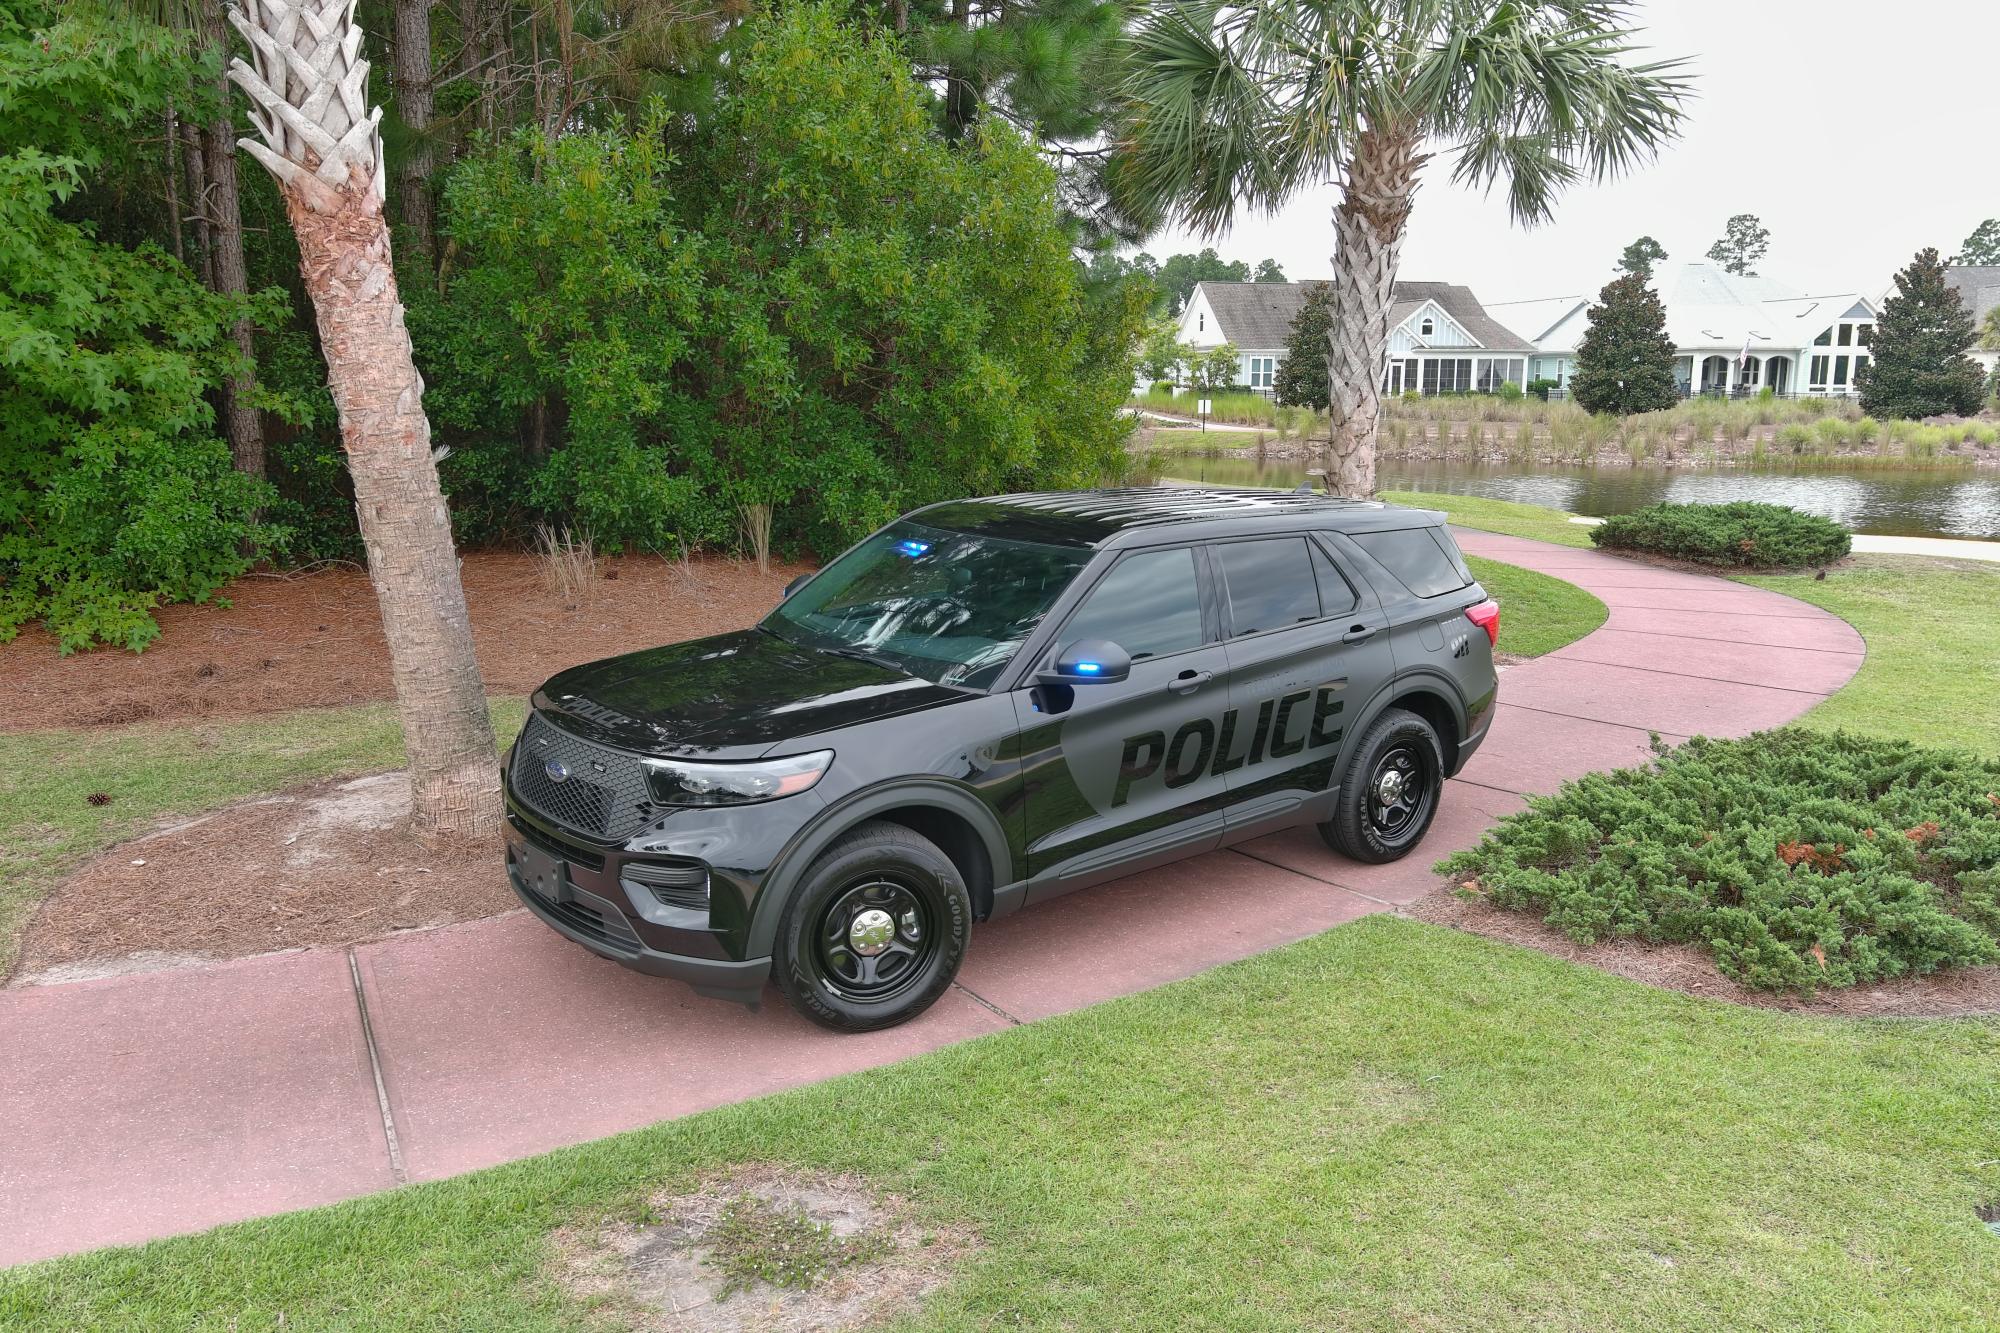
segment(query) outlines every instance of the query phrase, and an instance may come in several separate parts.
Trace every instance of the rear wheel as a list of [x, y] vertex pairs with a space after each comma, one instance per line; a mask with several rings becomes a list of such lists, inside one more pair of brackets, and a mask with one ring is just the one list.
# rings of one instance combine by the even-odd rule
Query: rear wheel
[[940, 997], [955, 976], [963, 956], [971, 923], [970, 895], [954, 864], [934, 843], [906, 827], [888, 822], [869, 822], [841, 837], [811, 866], [781, 918], [773, 966], [774, 980], [794, 1008], [812, 1021], [839, 1031], [866, 1031], [900, 1024], [920, 1014]]
[[1414, 713], [1394, 708], [1386, 710], [1366, 731], [1343, 778], [1333, 819], [1317, 826], [1324, 840], [1335, 850], [1355, 860], [1372, 864], [1399, 860], [1420, 842], [1435, 817], [1443, 793], [1444, 763], [1439, 737], [1429, 723]]

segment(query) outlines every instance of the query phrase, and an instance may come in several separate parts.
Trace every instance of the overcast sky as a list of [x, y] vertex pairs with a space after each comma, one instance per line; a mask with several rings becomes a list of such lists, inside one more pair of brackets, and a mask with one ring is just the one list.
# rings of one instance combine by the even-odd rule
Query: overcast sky
[[[1689, 56], [1698, 91], [1681, 140], [1650, 166], [1611, 184], [1574, 189], [1558, 203], [1555, 222], [1527, 232], [1511, 224], [1502, 198], [1456, 189], [1440, 162], [1428, 168], [1402, 255], [1403, 278], [1466, 283], [1486, 302], [1597, 292], [1625, 243], [1645, 233], [1658, 238], [1673, 264], [1700, 258], [1733, 213], [1755, 212], [1771, 232], [1771, 250], [1758, 271], [1811, 292], [1881, 291], [1918, 248], [1935, 244], [1947, 259], [1981, 219], [2000, 214], [2000, 2], [1983, 0], [1654, 0], [1638, 7], [1649, 45], [1662, 56]], [[1331, 275], [1333, 189], [1305, 191], [1276, 216], [1240, 215], [1232, 231], [1212, 240], [1177, 231], [1157, 235], [1143, 247], [1157, 257], [1212, 244], [1227, 258], [1276, 257], [1293, 280]]]

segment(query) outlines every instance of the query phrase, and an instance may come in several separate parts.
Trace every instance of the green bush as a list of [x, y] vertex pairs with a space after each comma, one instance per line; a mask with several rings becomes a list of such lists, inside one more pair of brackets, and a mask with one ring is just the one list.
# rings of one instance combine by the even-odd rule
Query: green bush
[[1560, 387], [1557, 380], [1549, 378], [1539, 378], [1529, 381], [1526, 387], [1526, 394], [1544, 402], [1548, 401], [1551, 390]]
[[1832, 521], [1785, 507], [1755, 501], [1723, 504], [1659, 504], [1610, 518], [1590, 531], [1596, 546], [1657, 554], [1717, 566], [1752, 568], [1796, 568], [1829, 563], [1850, 553], [1850, 535]]
[[1733, 740], [1695, 739], [1645, 767], [1589, 775], [1503, 819], [1477, 846], [1449, 857], [1438, 868], [1502, 908], [1534, 912], [1581, 943], [1621, 937], [1705, 946], [1725, 975], [1759, 989], [1802, 992], [2000, 961], [2000, 763], [1963, 753], [1853, 736], [1786, 729]]

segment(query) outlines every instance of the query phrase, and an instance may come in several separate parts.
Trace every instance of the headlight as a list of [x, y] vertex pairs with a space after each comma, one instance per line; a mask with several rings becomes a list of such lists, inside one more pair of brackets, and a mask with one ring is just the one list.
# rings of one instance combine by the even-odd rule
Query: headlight
[[653, 759], [645, 762], [654, 799], [666, 805], [703, 806], [755, 803], [797, 794], [810, 789], [828, 769], [835, 752], [825, 750], [790, 757], [742, 763], [717, 763]]

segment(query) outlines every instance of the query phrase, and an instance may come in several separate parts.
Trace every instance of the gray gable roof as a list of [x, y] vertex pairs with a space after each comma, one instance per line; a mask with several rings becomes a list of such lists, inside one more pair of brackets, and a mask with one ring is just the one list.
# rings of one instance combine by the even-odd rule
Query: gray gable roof
[[[1285, 347], [1292, 322], [1316, 281], [1281, 283], [1241, 283], [1204, 281], [1197, 286], [1206, 297], [1224, 339], [1242, 350], [1265, 350]], [[1491, 318], [1468, 287], [1449, 283], [1397, 281], [1393, 286], [1390, 319], [1392, 329], [1410, 316], [1426, 301], [1433, 301], [1488, 350], [1526, 353], [1534, 350], [1528, 341]]]
[[1947, 266], [1945, 273], [1946, 282], [1955, 289], [1977, 322], [1983, 323], [1989, 312], [2000, 304], [2000, 266], [1958, 266]]

